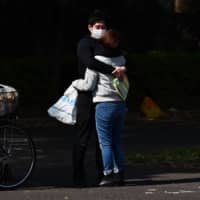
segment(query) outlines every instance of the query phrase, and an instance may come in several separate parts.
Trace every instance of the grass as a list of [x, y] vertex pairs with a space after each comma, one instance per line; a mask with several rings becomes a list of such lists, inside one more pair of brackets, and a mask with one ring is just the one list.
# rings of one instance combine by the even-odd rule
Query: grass
[[200, 146], [196, 146], [194, 147], [176, 147], [162, 148], [151, 150], [146, 150], [142, 149], [138, 151], [138, 150], [134, 152], [130, 152], [126, 153], [125, 158], [126, 162], [129, 164], [133, 165], [160, 166], [166, 166], [174, 168], [180, 168], [178, 167], [189, 168], [200, 168]]

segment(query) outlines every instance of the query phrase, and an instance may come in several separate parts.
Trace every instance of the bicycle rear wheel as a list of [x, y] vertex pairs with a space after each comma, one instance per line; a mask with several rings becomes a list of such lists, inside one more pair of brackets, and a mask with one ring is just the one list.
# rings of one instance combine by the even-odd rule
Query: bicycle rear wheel
[[36, 157], [34, 144], [31, 138], [25, 131], [21, 129], [11, 125], [6, 125], [8, 126], [0, 126], [0, 188], [8, 189], [10, 188], [14, 188], [22, 184], [27, 180], [31, 173], [35, 164]]

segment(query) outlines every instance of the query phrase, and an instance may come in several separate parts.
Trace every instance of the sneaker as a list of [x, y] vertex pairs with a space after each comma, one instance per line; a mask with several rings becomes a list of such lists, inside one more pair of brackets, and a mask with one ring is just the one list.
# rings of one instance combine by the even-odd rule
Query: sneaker
[[100, 183], [99, 182], [99, 186], [113, 186], [114, 185], [113, 174], [108, 174], [110, 175], [104, 175]]

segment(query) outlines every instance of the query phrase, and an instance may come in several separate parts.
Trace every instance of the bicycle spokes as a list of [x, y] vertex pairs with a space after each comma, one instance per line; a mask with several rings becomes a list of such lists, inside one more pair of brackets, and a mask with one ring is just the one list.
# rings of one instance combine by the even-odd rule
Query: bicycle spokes
[[12, 188], [17, 186], [21, 184], [27, 179], [31, 172], [33, 168], [35, 160], [35, 153], [33, 144], [31, 138], [22, 130], [13, 126], [4, 126], [0, 127], [0, 152], [2, 152], [2, 156], [0, 153], [0, 164], [2, 164], [2, 169], [0, 173], [0, 187], [7, 188]]

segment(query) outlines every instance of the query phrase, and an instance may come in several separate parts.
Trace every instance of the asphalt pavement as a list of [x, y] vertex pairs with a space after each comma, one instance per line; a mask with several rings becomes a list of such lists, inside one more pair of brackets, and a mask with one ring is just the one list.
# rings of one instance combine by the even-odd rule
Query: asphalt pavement
[[[163, 200], [167, 199], [176, 200], [192, 200], [199, 199], [200, 191], [200, 174], [199, 169], [172, 169], [165, 167], [143, 166], [133, 164], [126, 161], [125, 185], [121, 187], [107, 187], [101, 188], [96, 186], [97, 182], [97, 176], [95, 168], [95, 156], [94, 151], [95, 147], [94, 137], [91, 138], [86, 155], [85, 163], [87, 175], [87, 187], [83, 188], [74, 188], [72, 178], [72, 165], [71, 158], [72, 148], [76, 130], [74, 127], [64, 125], [52, 119], [47, 118], [38, 120], [28, 119], [23, 121], [24, 128], [30, 133], [33, 138], [37, 152], [37, 160], [35, 168], [32, 175], [26, 183], [20, 187], [14, 190], [4, 191], [0, 191], [0, 196], [2, 200], [9, 200], [13, 199], [18, 200], [44, 200], [66, 200], [71, 199], [76, 200], [80, 199], [95, 200], [130, 200], [139, 200], [144, 199]], [[170, 148], [170, 146], [200, 145], [200, 123], [197, 121], [188, 121], [180, 120], [168, 121], [164, 120], [150, 121], [142, 119], [130, 119], [126, 121], [126, 126], [123, 131], [122, 140], [125, 154], [135, 151], [137, 147], [149, 149], [155, 148], [155, 149], [165, 145]]]

